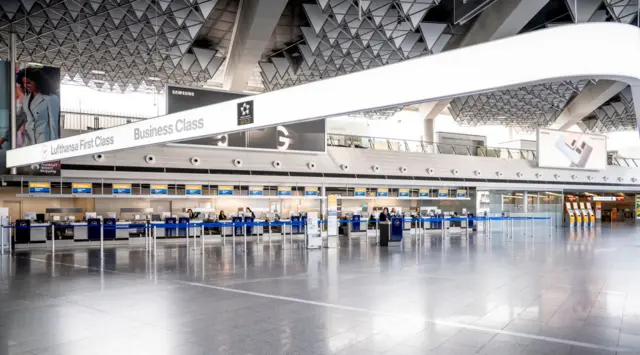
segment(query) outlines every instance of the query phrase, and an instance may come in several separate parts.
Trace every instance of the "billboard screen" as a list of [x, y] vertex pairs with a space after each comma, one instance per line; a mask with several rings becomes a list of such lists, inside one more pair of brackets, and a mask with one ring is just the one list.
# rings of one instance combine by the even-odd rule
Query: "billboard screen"
[[540, 128], [538, 131], [538, 167], [595, 170], [606, 170], [607, 162], [606, 136], [596, 135], [578, 132], [560, 131]]
[[[178, 144], [209, 146], [223, 148], [238, 148], [261, 149], [288, 151], [326, 152], [326, 131], [325, 120], [319, 120], [310, 122], [296, 123], [272, 127], [203, 138], [181, 142]], [[249, 96], [249, 95], [228, 92], [168, 85], [166, 90], [167, 102], [167, 114], [174, 113]], [[208, 117], [204, 119], [216, 120], [216, 117]]]
[[[16, 79], [16, 147], [19, 148], [60, 138], [60, 69], [46, 66], [30, 64], [20, 64], [15, 66], [15, 71], [10, 70], [10, 64], [3, 60], [0, 64], [0, 113], [0, 154], [2, 158], [0, 164], [4, 173], [8, 173], [6, 166], [6, 151], [11, 148], [10, 82], [10, 75], [15, 75]], [[16, 169], [19, 175], [60, 175], [60, 161], [33, 165]]]

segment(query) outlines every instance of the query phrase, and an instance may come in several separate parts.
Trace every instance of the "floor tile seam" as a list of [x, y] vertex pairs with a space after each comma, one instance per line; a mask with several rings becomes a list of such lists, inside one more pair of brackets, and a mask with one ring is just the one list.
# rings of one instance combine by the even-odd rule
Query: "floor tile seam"
[[[160, 280], [167, 282], [183, 284], [199, 287], [203, 287], [223, 291], [281, 300], [292, 302], [308, 304], [329, 308], [335, 308], [365, 313], [382, 315], [400, 318], [405, 318], [420, 319], [425, 322], [440, 325], [444, 325], [483, 332], [494, 332], [497, 334], [502, 334], [534, 339], [550, 342], [577, 346], [599, 350], [616, 351], [626, 351], [626, 348], [602, 346], [595, 344], [586, 343], [563, 339], [541, 336], [530, 334], [506, 331], [452, 322], [443, 321], [437, 319], [433, 320], [415, 316], [375, 311], [361, 308], [307, 300], [296, 298], [236, 289], [181, 280]], [[60, 265], [113, 273], [132, 276], [136, 276], [136, 274], [126, 273], [113, 270], [107, 270], [103, 268], [97, 268], [79, 265], [56, 262], [52, 262]], [[29, 258], [29, 259], [45, 263], [49, 263], [48, 261], [40, 259]]]

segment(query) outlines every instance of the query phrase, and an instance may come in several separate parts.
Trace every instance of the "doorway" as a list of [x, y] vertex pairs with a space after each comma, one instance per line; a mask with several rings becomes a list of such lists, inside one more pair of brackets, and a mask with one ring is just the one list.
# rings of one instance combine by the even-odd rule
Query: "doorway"
[[11, 221], [13, 222], [18, 219], [22, 219], [23, 218], [22, 211], [22, 201], [4, 201], [4, 207], [8, 208], [8, 214]]

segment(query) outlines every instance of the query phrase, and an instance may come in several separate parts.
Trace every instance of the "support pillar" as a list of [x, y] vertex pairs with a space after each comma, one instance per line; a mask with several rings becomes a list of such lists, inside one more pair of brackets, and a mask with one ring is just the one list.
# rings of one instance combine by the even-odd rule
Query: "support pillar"
[[[13, 31], [10, 35], [9, 52], [10, 50], [10, 66], [9, 70], [10, 86], [10, 117], [11, 137], [10, 139], [11, 149], [15, 149], [17, 142], [17, 118], [16, 95], [16, 79], [15, 70], [17, 61], [16, 58], [17, 51], [16, 48], [16, 35]], [[10, 173], [14, 176], [17, 172], [17, 169], [15, 167], [10, 169]]]

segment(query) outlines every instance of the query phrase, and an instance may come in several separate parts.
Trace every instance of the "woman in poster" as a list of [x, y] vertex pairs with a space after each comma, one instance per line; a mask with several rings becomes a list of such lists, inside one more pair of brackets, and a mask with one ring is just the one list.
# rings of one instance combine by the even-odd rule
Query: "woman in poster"
[[19, 83], [18, 91], [23, 90], [22, 95], [18, 92], [18, 97], [22, 96], [18, 109], [18, 114], [23, 113], [25, 119], [24, 126], [18, 128], [22, 133], [22, 146], [27, 146], [57, 139], [59, 139], [60, 122], [60, 104], [59, 99], [52, 87], [51, 83], [41, 70], [28, 68], [21, 70], [17, 73], [17, 83]]

